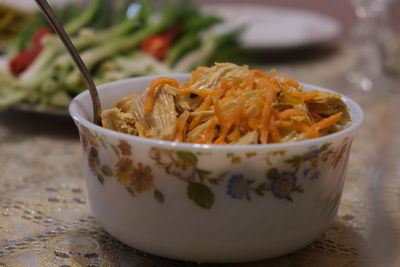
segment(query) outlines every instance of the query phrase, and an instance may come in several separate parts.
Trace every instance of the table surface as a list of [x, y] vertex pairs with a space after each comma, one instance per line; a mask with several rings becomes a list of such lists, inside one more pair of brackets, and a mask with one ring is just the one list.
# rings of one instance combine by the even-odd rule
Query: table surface
[[[0, 112], [0, 266], [196, 266], [197, 264], [164, 259], [138, 251], [119, 242], [104, 231], [91, 215], [80, 164], [81, 152], [77, 131], [70, 118], [46, 116], [15, 111]], [[227, 265], [232, 266], [365, 266], [369, 263], [376, 263], [380, 266], [390, 266], [388, 261], [395, 261], [396, 254], [395, 247], [400, 248], [400, 231], [394, 222], [400, 218], [399, 184], [400, 168], [397, 163], [400, 158], [400, 125], [396, 113], [400, 100], [400, 80], [387, 79], [385, 85], [372, 92], [362, 92], [351, 88], [344, 78], [354, 62], [354, 50], [345, 43], [333, 50], [290, 61], [273, 64], [280, 72], [305, 82], [321, 85], [347, 94], [359, 103], [365, 111], [365, 120], [358, 133], [352, 149], [346, 183], [338, 216], [323, 236], [305, 248], [286, 256], [254, 263]], [[265, 54], [264, 62], [275, 62], [273, 57]]]

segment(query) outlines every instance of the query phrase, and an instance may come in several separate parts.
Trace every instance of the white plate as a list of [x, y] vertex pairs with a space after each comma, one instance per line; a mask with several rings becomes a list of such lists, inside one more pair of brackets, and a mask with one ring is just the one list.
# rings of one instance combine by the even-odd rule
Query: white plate
[[227, 3], [223, 4], [210, 4], [203, 6], [204, 10], [217, 15], [225, 19], [224, 23], [216, 29], [220, 33], [242, 25], [246, 25], [246, 29], [242, 36], [243, 46], [250, 48], [293, 48], [301, 46], [313, 45], [333, 41], [341, 34], [341, 26], [339, 22], [327, 16], [303, 9], [293, 8], [277, 7], [259, 4]]

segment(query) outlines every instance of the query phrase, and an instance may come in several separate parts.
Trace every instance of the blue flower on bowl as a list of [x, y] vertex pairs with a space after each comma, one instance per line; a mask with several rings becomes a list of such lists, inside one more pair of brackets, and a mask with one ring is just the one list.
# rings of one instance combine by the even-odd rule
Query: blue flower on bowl
[[233, 174], [229, 180], [228, 182], [227, 191], [228, 195], [229, 195], [233, 198], [235, 198], [240, 199], [244, 197], [249, 193], [250, 187], [248, 180], [245, 179], [243, 175], [239, 174]]
[[318, 179], [320, 176], [320, 172], [319, 171], [315, 171], [311, 173], [310, 178], [311, 180]]
[[312, 161], [318, 158], [321, 152], [321, 149], [319, 148], [312, 148], [309, 152], [304, 155], [302, 159], [305, 161]]
[[278, 198], [290, 198], [290, 194], [295, 190], [296, 184], [296, 177], [294, 173], [288, 172], [284, 172], [280, 174], [278, 178], [274, 179], [274, 180], [272, 184], [272, 193]]

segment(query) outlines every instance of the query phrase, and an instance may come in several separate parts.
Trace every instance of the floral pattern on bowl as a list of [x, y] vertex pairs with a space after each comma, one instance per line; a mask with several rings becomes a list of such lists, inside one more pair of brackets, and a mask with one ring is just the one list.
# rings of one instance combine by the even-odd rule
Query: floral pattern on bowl
[[[80, 126], [80, 134], [83, 150], [87, 155], [87, 163], [92, 173], [102, 185], [105, 181], [105, 177], [113, 177], [120, 183], [125, 186], [126, 190], [133, 196], [149, 191], [153, 191], [154, 198], [160, 203], [164, 203], [164, 197], [162, 193], [154, 187], [154, 178], [151, 167], [139, 162], [134, 162], [132, 155], [132, 146], [124, 140], [120, 139], [117, 145], [107, 142], [105, 138], [97, 136], [84, 126]], [[112, 165], [100, 164], [99, 150], [111, 151], [116, 155], [117, 161]]]
[[[339, 132], [316, 139], [283, 144], [236, 146], [206, 146], [162, 141], [131, 136], [99, 127], [92, 123], [92, 105], [88, 91], [77, 96], [71, 103], [70, 112], [80, 132], [83, 150], [83, 173], [86, 179], [89, 201], [93, 215], [105, 230], [122, 242], [142, 251], [165, 257], [187, 261], [221, 263], [254, 261], [279, 256], [300, 249], [320, 237], [335, 217], [343, 189], [351, 142], [363, 118], [363, 111], [353, 100], [342, 96], [349, 107], [353, 123]], [[141, 77], [98, 86], [99, 94], [103, 108], [108, 108], [124, 96], [134, 93], [141, 93], [155, 77]], [[303, 84], [306, 90], [330, 91], [318, 86]], [[181, 82], [187, 78], [186, 73], [169, 76]], [[187, 246], [195, 242], [196, 246]]]
[[[302, 182], [306, 179], [313, 180], [320, 179], [320, 169], [328, 166], [335, 170], [350, 147], [352, 139], [348, 137], [344, 138], [341, 144], [337, 149], [333, 149], [330, 142], [326, 142], [319, 147], [312, 146], [303, 154], [286, 157], [286, 151], [282, 150], [269, 152], [259, 159], [265, 159], [265, 174], [262, 180], [249, 177], [242, 173], [232, 172], [228, 170], [216, 173], [210, 170], [202, 169], [199, 165], [199, 159], [213, 154], [206, 153], [167, 149], [156, 147], [151, 147], [148, 152], [148, 158], [154, 163], [150, 165], [135, 160], [134, 149], [127, 140], [119, 139], [116, 145], [85, 127], [81, 124], [79, 128], [82, 145], [89, 168], [94, 176], [98, 179], [99, 183], [104, 184], [106, 178], [116, 179], [134, 198], [145, 192], [152, 192], [154, 199], [160, 203], [164, 203], [165, 197], [161, 189], [157, 189], [155, 185], [154, 169], [162, 169], [164, 173], [177, 179], [186, 184], [186, 197], [200, 207], [209, 210], [217, 200], [213, 189], [217, 187], [224, 187], [227, 195], [233, 199], [250, 201], [255, 197], [265, 197], [269, 195], [282, 200], [293, 202], [297, 194], [302, 194], [305, 190]], [[232, 165], [242, 163], [242, 157], [232, 152], [228, 152], [225, 159]], [[116, 159], [111, 163], [101, 164], [99, 153], [114, 154]], [[278, 169], [270, 162], [277, 157], [287, 165], [283, 169]], [[259, 152], [249, 151], [243, 154], [246, 159], [257, 158]]]

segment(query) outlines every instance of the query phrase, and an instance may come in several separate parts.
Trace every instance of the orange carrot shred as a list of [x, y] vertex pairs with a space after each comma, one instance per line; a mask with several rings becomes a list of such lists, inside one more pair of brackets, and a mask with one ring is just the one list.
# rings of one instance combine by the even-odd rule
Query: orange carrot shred
[[274, 118], [272, 115], [269, 130], [271, 134], [271, 139], [273, 143], [280, 143], [281, 141], [281, 137], [276, 125], [276, 123]]
[[[214, 75], [209, 67], [197, 67], [192, 73], [191, 78], [181, 85], [174, 79], [163, 77], [153, 80], [145, 94], [144, 105], [144, 114], [150, 114], [154, 109], [154, 105], [158, 103], [157, 94], [163, 90], [162, 86], [167, 84], [178, 89], [179, 94], [172, 96], [175, 102], [176, 122], [175, 134], [171, 140], [178, 142], [187, 142], [207, 144], [235, 144], [243, 136], [252, 131], [256, 131], [259, 137], [257, 144], [279, 143], [294, 140], [301, 138], [308, 139], [326, 135], [335, 130], [332, 126], [337, 124], [342, 117], [342, 113], [337, 113], [328, 117], [311, 111], [312, 101], [322, 94], [317, 90], [304, 91], [302, 85], [295, 80], [281, 75], [274, 69], [265, 74], [257, 69], [250, 70], [246, 67], [239, 67], [232, 72], [223, 70], [221, 74], [217, 65], [218, 75]], [[147, 126], [135, 121], [136, 135], [146, 137]], [[203, 81], [211, 88], [204, 88]], [[189, 99], [188, 94], [192, 97], [198, 95], [193, 99]], [[144, 118], [151, 119], [151, 115]], [[107, 127], [104, 122], [103, 127]]]
[[203, 72], [207, 69], [209, 68], [205, 67], [202, 67], [200, 66], [195, 69], [197, 70], [192, 71], [192, 74], [191, 83], [193, 83], [199, 80], [202, 75], [202, 71]]
[[333, 125], [337, 123], [340, 119], [342, 115], [341, 111], [327, 118], [325, 118], [311, 126], [305, 133], [305, 138], [314, 138], [319, 136], [319, 131], [323, 129], [328, 128]]
[[[205, 99], [196, 110], [197, 111], [204, 111], [208, 109], [212, 101], [212, 99], [210, 95], [205, 98]], [[192, 130], [200, 124], [202, 117], [202, 115], [197, 115], [197, 116], [193, 118], [189, 125], [189, 130]]]
[[217, 125], [217, 121], [214, 119], [207, 127], [203, 132], [202, 135], [198, 141], [199, 143], [203, 143], [207, 144], [208, 143], [212, 143], [213, 137], [214, 137], [215, 127]]
[[196, 69], [197, 72], [203, 72], [208, 69], [210, 68], [203, 66], [198, 66]]
[[140, 137], [146, 137], [144, 130], [142, 126], [139, 122], [136, 122], [135, 125], [136, 128]]
[[294, 88], [298, 89], [300, 88], [300, 84], [295, 80], [291, 78], [287, 77], [285, 77], [285, 83], [290, 86]]
[[239, 140], [241, 136], [239, 128], [236, 127], [227, 137], [227, 140], [228, 138], [229, 142], [233, 142], [233, 143], [238, 141]]
[[264, 80], [265, 93], [264, 98], [264, 106], [262, 111], [261, 122], [261, 127], [260, 140], [262, 144], [264, 144], [268, 143], [269, 127], [271, 119], [272, 111], [272, 104], [274, 96], [274, 91], [270, 83], [266, 82], [266, 80]]
[[259, 70], [255, 69], [257, 70], [253, 70], [249, 71], [249, 73], [247, 77], [247, 89], [253, 89], [254, 85], [254, 78], [256, 77], [260, 78], [264, 78], [264, 74]]
[[257, 117], [253, 117], [248, 120], [248, 125], [251, 130], [256, 130], [257, 132], [260, 128], [261, 122], [261, 118]]
[[222, 78], [221, 77], [220, 84], [220, 88], [224, 91], [225, 91], [231, 88], [231, 84], [226, 80], [228, 79]]
[[236, 96], [234, 95], [231, 95], [227, 96], [223, 98], [218, 101], [218, 104], [221, 106], [232, 100], [236, 98]]
[[184, 136], [186, 125], [187, 120], [189, 116], [189, 112], [184, 112], [186, 113], [183, 113], [178, 117], [177, 122], [175, 137], [175, 142], [182, 142], [184, 138]]
[[301, 116], [307, 118], [308, 118], [307, 113], [306, 115], [303, 111], [296, 109], [287, 109], [279, 113], [279, 118], [283, 120], [287, 119], [293, 116]]
[[244, 110], [246, 98], [244, 96], [240, 96], [242, 97], [239, 97], [237, 105], [232, 115], [232, 121], [238, 123], [236, 124], [240, 124], [241, 121], [244, 116]]
[[310, 127], [305, 123], [301, 122], [294, 122], [293, 125], [292, 129], [298, 132], [306, 132], [308, 131]]
[[315, 127], [319, 127], [321, 129], [327, 128], [333, 125], [339, 121], [342, 115], [342, 112], [338, 112], [340, 113], [337, 113], [316, 123], [315, 126]]
[[222, 110], [220, 106], [217, 101], [214, 101], [214, 108], [215, 114], [219, 123], [221, 127], [221, 129], [224, 129], [226, 126], [225, 118]]
[[228, 127], [225, 117], [221, 108], [218, 103], [218, 101], [214, 101], [214, 106], [215, 114], [219, 123], [221, 127], [220, 132], [220, 134], [218, 138], [215, 142], [220, 144], [224, 142], [225, 137], [229, 130]]
[[284, 121], [280, 120], [276, 122], [276, 126], [279, 128], [288, 128], [293, 126], [294, 122], [295, 121]]
[[144, 114], [148, 114], [148, 113], [152, 112], [154, 105], [155, 101], [155, 97], [156, 91], [155, 93], [156, 88], [162, 85], [167, 84], [177, 88], [179, 87], [179, 83], [175, 80], [167, 77], [161, 77], [152, 81], [149, 87], [144, 104]]
[[201, 74], [197, 71], [192, 71], [192, 78], [193, 82], [194, 82], [198, 81], [201, 76]]
[[313, 99], [319, 96], [319, 91], [315, 90], [313, 90], [311, 91], [305, 92], [304, 95], [304, 101], [308, 101]]

